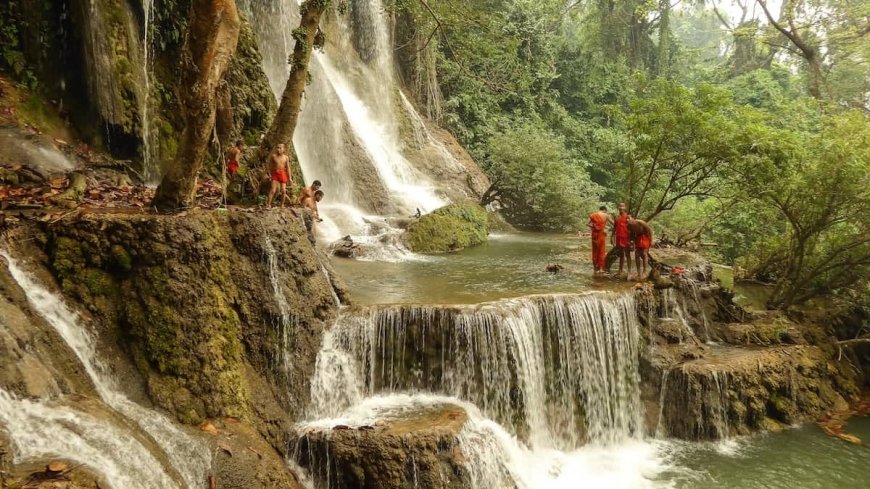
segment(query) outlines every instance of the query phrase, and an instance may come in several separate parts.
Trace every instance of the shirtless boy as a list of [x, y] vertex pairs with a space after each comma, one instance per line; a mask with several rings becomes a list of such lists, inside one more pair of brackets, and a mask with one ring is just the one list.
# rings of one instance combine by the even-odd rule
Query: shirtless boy
[[322, 186], [320, 180], [314, 180], [310, 187], [304, 187], [301, 192], [298, 199], [298, 203], [304, 205], [305, 198], [314, 198], [316, 193]]
[[304, 207], [311, 210], [314, 218], [316, 221], [321, 222], [322, 220], [319, 216], [318, 208], [317, 203], [321, 201], [325, 193], [321, 190], [316, 190], [313, 194], [313, 196], [303, 196], [300, 202]]
[[652, 231], [649, 225], [645, 222], [641, 220], [629, 216], [628, 224], [631, 235], [635, 245], [635, 261], [636, 269], [640, 274], [638, 279], [642, 280], [647, 277], [648, 255], [648, 251], [652, 243]]
[[227, 165], [226, 169], [229, 176], [232, 177], [237, 173], [240, 165], [239, 162], [244, 146], [243, 141], [239, 140], [234, 147], [230, 148], [228, 152], [228, 158]]
[[276, 193], [280, 188], [281, 194], [281, 207], [285, 206], [287, 196], [286, 189], [288, 182], [292, 185], [292, 181], [289, 170], [289, 159], [285, 152], [285, 144], [279, 143], [276, 148], [276, 152], [269, 158], [269, 168], [271, 176], [271, 188], [267, 200], [266, 207], [271, 208], [272, 201]]

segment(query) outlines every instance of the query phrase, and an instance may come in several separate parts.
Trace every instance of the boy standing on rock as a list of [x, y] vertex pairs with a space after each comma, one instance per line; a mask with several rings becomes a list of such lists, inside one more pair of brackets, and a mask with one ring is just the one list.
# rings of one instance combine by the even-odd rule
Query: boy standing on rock
[[276, 148], [276, 152], [270, 157], [269, 163], [269, 167], [271, 179], [271, 188], [267, 200], [266, 207], [271, 208], [272, 201], [276, 192], [280, 189], [281, 193], [281, 208], [285, 206], [287, 196], [286, 189], [288, 183], [293, 184], [289, 169], [289, 159], [285, 153], [285, 144], [279, 143]]
[[635, 259], [636, 269], [639, 274], [638, 279], [643, 281], [647, 276], [648, 252], [652, 242], [652, 229], [646, 222], [632, 217], [628, 217], [628, 224], [635, 247]]

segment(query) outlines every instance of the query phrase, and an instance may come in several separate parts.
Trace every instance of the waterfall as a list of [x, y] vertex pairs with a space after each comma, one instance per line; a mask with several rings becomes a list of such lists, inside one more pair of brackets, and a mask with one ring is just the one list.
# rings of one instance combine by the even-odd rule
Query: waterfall
[[[93, 337], [80, 323], [78, 315], [65, 304], [61, 297], [49, 291], [18, 266], [15, 260], [6, 251], [0, 251], [0, 257], [5, 258], [11, 275], [24, 292], [31, 307], [51, 325], [76, 355], [93, 383], [98, 394], [105, 403], [136, 424], [156, 442], [172, 464], [174, 469], [180, 473], [188, 487], [200, 487], [206, 479], [206, 473], [211, 464], [211, 455], [203, 444], [189, 436], [164, 415], [135, 403], [123, 394], [107, 369], [98, 358]], [[150, 470], [160, 470], [153, 466]]]
[[384, 392], [417, 391], [444, 394], [473, 402], [482, 412], [537, 448], [575, 449], [585, 442], [605, 446], [641, 436], [642, 426], [638, 369], [639, 327], [633, 294], [594, 293], [578, 295], [533, 296], [471, 306], [452, 307], [402, 306], [381, 306], [343, 314], [326, 336], [313, 379], [311, 417], [333, 416], [364, 396]]
[[[351, 15], [325, 16], [324, 23], [328, 44], [324, 52], [315, 52], [310, 61], [311, 84], [306, 91], [299, 122], [293, 141], [306, 180], [323, 180], [326, 197], [320, 208], [324, 221], [320, 231], [330, 241], [345, 235], [361, 236], [384, 233], [384, 226], [373, 228], [370, 224], [374, 215], [409, 216], [419, 207], [425, 213], [446, 204], [435, 184], [408, 160], [400, 132], [400, 116], [412, 119], [420, 116], [400, 100], [393, 73], [394, 67], [389, 25], [381, 0], [361, 0], [352, 3]], [[264, 69], [278, 99], [285, 86], [289, 67], [286, 61], [294, 45], [288, 34], [298, 27], [299, 15], [297, 0], [271, 0], [260, 2], [249, 0], [240, 4], [252, 22], [264, 60]], [[446, 158], [444, 166], [452, 165]]]
[[291, 342], [298, 325], [298, 319], [291, 309], [288, 303], [280, 281], [277, 255], [270, 238], [264, 229], [264, 244], [269, 272], [269, 276], [274, 298], [279, 308], [280, 317], [276, 326], [278, 337], [280, 341], [278, 346], [276, 363], [286, 372], [290, 369], [292, 360], [291, 355], [293, 348]]
[[[448, 406], [456, 406], [463, 410], [467, 419], [456, 435], [455, 449], [461, 453], [467, 473], [468, 488], [477, 489], [510, 488], [525, 489], [573, 489], [579, 487], [637, 489], [659, 487], [653, 479], [670, 467], [660, 445], [635, 438], [630, 438], [612, 446], [591, 445], [570, 451], [531, 448], [519, 441], [515, 435], [487, 416], [473, 404], [453, 397], [420, 393], [378, 395], [364, 399], [332, 417], [300, 424], [299, 431], [308, 434], [320, 431], [328, 437], [334, 426], [340, 425], [355, 428], [400, 420], [410, 413], [438, 410]], [[344, 487], [334, 483], [333, 467], [329, 459], [333, 455], [328, 448], [323, 454], [313, 453], [312, 444], [296, 444], [297, 453], [293, 456], [310, 462], [309, 469], [312, 475], [316, 474], [322, 488]]]
[[683, 367], [670, 370], [665, 370], [661, 388], [661, 407], [656, 437], [672, 436], [693, 439], [728, 439], [732, 433], [729, 421], [729, 412], [732, 407], [729, 391], [732, 375], [728, 372], [711, 369], [686, 371]]
[[130, 488], [159, 489], [177, 487], [177, 483], [162, 469], [159, 461], [134, 437], [110, 423], [62, 406], [52, 406], [42, 401], [18, 400], [0, 388], [0, 422], [8, 432], [17, 463], [33, 459], [48, 457], [62, 458], [89, 467], [114, 489]]

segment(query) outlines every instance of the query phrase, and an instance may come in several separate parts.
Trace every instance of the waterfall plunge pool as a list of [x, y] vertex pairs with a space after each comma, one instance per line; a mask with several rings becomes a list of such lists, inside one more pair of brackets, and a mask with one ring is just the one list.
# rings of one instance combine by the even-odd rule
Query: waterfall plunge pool
[[[587, 445], [572, 451], [528, 447], [480, 412], [474, 405], [455, 398], [423, 394], [394, 394], [367, 398], [334, 418], [299, 424], [302, 430], [330, 430], [337, 425], [356, 427], [411, 419], [439, 406], [451, 405], [466, 412], [469, 418], [459, 435], [461, 446], [477, 477], [475, 487], [490, 489], [493, 474], [508, 474], [519, 489], [696, 489], [863, 489], [870, 478], [870, 449], [827, 436], [816, 425], [806, 425], [775, 433], [765, 433], [715, 442], [694, 442], [631, 438], [605, 446]], [[870, 439], [870, 418], [852, 418], [847, 430], [863, 439]]]
[[[333, 258], [333, 265], [347, 283], [356, 302], [364, 304], [391, 303], [466, 304], [543, 293], [567, 293], [594, 290], [626, 290], [633, 284], [608, 278], [593, 277], [588, 238], [579, 238], [575, 235], [566, 234], [513, 233], [490, 236], [488, 243], [454, 253], [439, 255], [411, 255], [408, 259], [398, 262], [375, 262]], [[564, 269], [554, 274], [546, 271], [547, 264], [560, 264]]]

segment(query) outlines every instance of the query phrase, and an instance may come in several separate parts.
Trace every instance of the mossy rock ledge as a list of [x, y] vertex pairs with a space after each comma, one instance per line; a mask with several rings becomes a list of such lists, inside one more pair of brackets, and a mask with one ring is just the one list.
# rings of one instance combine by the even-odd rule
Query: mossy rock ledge
[[100, 328], [101, 336], [114, 337], [145, 379], [147, 391], [153, 402], [187, 423], [198, 423], [207, 418], [233, 416], [253, 422], [275, 446], [308, 401], [309, 385], [323, 329], [337, 314], [333, 292], [346, 296], [341, 285], [332, 283], [322, 267], [330, 265], [320, 257], [302, 220], [285, 210], [247, 213], [192, 212], [184, 216], [167, 216], [88, 213], [46, 227], [44, 243], [50, 267], [65, 295], [89, 311]]
[[423, 216], [409, 226], [403, 237], [404, 241], [412, 251], [420, 253], [441, 253], [457, 251], [486, 242], [489, 230], [489, 221], [487, 213], [483, 208], [472, 202], [462, 204], [452, 204], [438, 209], [429, 214]]

